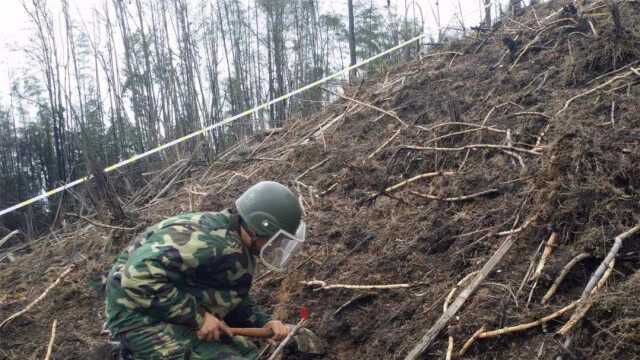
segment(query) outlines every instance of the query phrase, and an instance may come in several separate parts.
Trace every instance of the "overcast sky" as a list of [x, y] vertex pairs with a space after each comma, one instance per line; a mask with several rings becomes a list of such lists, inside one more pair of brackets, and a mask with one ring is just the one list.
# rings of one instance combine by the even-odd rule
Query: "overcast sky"
[[[34, 71], [28, 67], [23, 49], [29, 45], [32, 40], [33, 28], [27, 14], [22, 5], [23, 0], [0, 0], [0, 102], [5, 102], [9, 91], [10, 80], [26, 70]], [[92, 9], [97, 8], [102, 9], [105, 0], [69, 0], [70, 9], [73, 18], [81, 17], [87, 22], [91, 19]], [[480, 18], [480, 0], [459, 0], [467, 26], [476, 24]], [[453, 25], [457, 22], [458, 2], [451, 0], [440, 0], [442, 26], [449, 24]], [[416, 4], [422, 9], [427, 25], [426, 31], [434, 31], [436, 28], [431, 9], [437, 0], [415, 0]], [[347, 11], [346, 0], [320, 0], [321, 6], [331, 7], [334, 12], [346, 15]], [[49, 6], [57, 21], [61, 24], [61, 0], [48, 0]], [[403, 8], [405, 0], [390, 0], [393, 5]], [[386, 0], [359, 0], [364, 3], [372, 1], [381, 5], [386, 4]]]

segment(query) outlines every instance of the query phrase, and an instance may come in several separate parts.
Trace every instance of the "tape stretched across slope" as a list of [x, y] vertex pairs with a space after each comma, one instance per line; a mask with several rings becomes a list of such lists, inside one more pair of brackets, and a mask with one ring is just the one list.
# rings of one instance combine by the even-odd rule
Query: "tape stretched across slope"
[[[354, 65], [345, 68], [333, 74], [316, 81], [282, 96], [219, 122], [159, 146], [143, 153], [137, 154], [130, 158], [105, 168], [104, 171], [108, 173], [168, 148], [193, 138], [199, 135], [203, 135], [207, 132], [259, 111], [279, 102], [325, 83], [353, 70], [407, 46], [425, 37], [427, 34], [422, 34]], [[0, 211], [0, 216], [2, 216], [76, 186], [85, 182], [90, 179], [90, 176], [86, 176], [72, 182], [46, 192], [40, 195], [27, 200]]]

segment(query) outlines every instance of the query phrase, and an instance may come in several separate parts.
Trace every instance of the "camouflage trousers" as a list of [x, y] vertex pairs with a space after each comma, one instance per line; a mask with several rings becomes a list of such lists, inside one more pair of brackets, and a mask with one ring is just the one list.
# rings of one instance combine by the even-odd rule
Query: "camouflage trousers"
[[251, 341], [243, 337], [225, 338], [218, 342], [205, 342], [198, 339], [194, 331], [185, 327], [165, 323], [161, 323], [130, 331], [120, 335], [121, 342], [131, 354], [133, 360], [252, 360], [257, 358], [257, 348]]

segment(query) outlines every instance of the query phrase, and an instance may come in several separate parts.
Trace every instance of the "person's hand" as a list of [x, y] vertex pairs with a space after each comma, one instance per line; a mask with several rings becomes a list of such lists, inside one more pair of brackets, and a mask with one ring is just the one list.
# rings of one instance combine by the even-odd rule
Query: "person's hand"
[[273, 335], [269, 342], [273, 344], [277, 341], [283, 340], [289, 333], [289, 327], [280, 321], [276, 320], [272, 320], [265, 324], [264, 328], [270, 328], [273, 333]]
[[209, 313], [205, 313], [204, 321], [200, 329], [198, 330], [197, 335], [200, 340], [209, 342], [214, 341], [218, 341], [221, 335], [225, 334], [231, 337], [233, 336], [231, 331], [224, 321], [220, 320], [213, 315]]

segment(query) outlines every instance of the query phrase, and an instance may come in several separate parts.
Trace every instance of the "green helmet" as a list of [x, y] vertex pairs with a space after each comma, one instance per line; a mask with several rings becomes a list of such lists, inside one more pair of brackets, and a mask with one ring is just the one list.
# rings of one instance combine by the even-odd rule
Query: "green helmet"
[[280, 183], [269, 181], [263, 181], [254, 185], [247, 190], [236, 200], [235, 205], [240, 216], [252, 232], [261, 237], [270, 237], [282, 230], [295, 235], [302, 221], [303, 210], [297, 197], [286, 187]]

